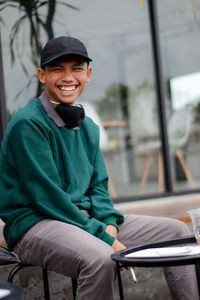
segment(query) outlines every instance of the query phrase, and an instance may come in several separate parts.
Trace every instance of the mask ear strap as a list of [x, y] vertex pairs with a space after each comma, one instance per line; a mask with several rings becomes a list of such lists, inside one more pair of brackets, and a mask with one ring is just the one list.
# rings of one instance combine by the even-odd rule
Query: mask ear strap
[[73, 106], [79, 106], [77, 107], [83, 108], [83, 105], [81, 104], [77, 104]]
[[58, 104], [59, 105], [61, 103], [51, 100], [49, 101], [53, 104]]

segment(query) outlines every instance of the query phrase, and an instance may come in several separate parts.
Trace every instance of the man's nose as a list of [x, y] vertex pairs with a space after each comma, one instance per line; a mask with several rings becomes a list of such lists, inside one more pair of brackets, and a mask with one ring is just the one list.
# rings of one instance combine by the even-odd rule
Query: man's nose
[[73, 72], [70, 70], [65, 70], [63, 73], [62, 81], [63, 80], [67, 82], [72, 81], [74, 77], [73, 76]]

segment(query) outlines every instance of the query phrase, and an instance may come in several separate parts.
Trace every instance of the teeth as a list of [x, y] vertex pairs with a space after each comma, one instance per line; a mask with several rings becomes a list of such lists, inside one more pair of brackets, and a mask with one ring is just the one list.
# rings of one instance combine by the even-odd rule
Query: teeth
[[71, 86], [73, 87], [61, 87], [59, 88], [63, 91], [71, 91], [75, 90], [75, 86]]

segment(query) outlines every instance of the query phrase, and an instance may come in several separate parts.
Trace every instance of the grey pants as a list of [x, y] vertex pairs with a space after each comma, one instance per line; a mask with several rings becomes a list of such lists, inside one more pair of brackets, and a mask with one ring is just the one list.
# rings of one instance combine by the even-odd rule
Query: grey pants
[[[113, 284], [115, 276], [115, 271], [114, 264], [110, 257], [113, 252], [113, 248], [104, 242], [79, 228], [64, 222], [46, 219], [38, 223], [29, 230], [16, 245], [14, 250], [23, 261], [35, 265], [40, 265], [50, 270], [78, 279], [77, 300], [113, 300]], [[118, 240], [122, 242], [126, 247], [131, 247], [147, 243], [182, 237], [189, 235], [190, 233], [187, 226], [182, 222], [173, 219], [156, 217], [133, 215], [126, 215], [124, 223], [119, 226]], [[194, 266], [167, 267], [164, 271], [173, 299], [179, 300], [199, 300], [197, 283]]]

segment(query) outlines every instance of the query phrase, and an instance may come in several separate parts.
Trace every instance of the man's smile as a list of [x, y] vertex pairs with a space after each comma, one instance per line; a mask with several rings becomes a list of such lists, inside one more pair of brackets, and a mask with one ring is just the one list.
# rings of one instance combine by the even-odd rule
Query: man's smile
[[63, 86], [58, 86], [58, 88], [62, 91], [74, 91], [77, 87], [77, 85], [69, 86], [65, 86], [61, 85]]

